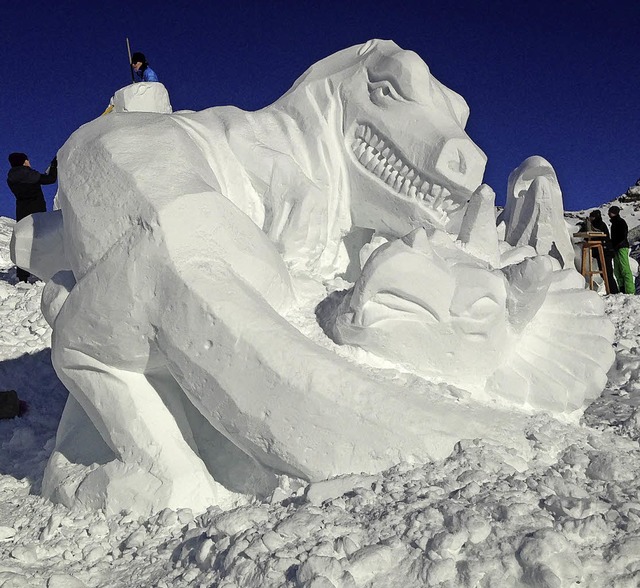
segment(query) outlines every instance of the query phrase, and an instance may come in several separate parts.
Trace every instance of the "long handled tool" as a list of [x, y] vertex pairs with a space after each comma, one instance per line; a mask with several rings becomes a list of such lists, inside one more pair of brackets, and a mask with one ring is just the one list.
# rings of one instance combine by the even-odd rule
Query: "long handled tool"
[[131, 53], [129, 40], [130, 39], [126, 38], [126, 43], [128, 52], [129, 62], [130, 69], [132, 82], [135, 82], [134, 72], [132, 62], [132, 55]]

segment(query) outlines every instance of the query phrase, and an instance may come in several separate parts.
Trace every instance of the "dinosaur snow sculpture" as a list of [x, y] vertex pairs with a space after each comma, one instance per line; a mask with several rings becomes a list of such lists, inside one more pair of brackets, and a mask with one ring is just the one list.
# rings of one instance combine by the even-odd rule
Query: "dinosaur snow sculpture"
[[[463, 131], [469, 111], [463, 99], [436, 81], [420, 58], [389, 41], [373, 41], [340, 52], [312, 66], [280, 100], [253, 114], [229, 106], [187, 113], [116, 112], [81, 127], [58, 153], [60, 171], [57, 216], [15, 228], [14, 251], [49, 279], [43, 294], [43, 311], [53, 328], [51, 360], [70, 393], [43, 483], [43, 494], [63, 503], [144, 512], [170, 507], [233, 506], [249, 495], [268, 495], [280, 473], [314, 481], [346, 472], [378, 471], [404, 460], [444, 457], [461, 437], [493, 437], [525, 450], [525, 414], [482, 403], [450, 385], [432, 385], [415, 376], [399, 381], [345, 359], [304, 335], [287, 320], [300, 286], [342, 273], [358, 251], [349, 251], [349, 236], [365, 230], [393, 240], [425, 225], [435, 235], [458, 231], [469, 253], [481, 249], [493, 260], [505, 254], [483, 246], [491, 235], [467, 213], [467, 203], [481, 183], [486, 157]], [[32, 252], [39, 251], [37, 225], [46, 226], [47, 247], [60, 247], [43, 268], [23, 243], [33, 237]], [[473, 211], [487, 217], [486, 203]]]

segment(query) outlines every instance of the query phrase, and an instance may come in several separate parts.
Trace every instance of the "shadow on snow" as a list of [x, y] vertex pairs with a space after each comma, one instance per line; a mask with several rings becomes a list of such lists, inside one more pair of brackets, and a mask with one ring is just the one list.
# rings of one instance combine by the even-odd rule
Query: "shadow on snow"
[[50, 348], [32, 354], [25, 354], [16, 358], [0, 361], [0, 390], [16, 390], [20, 399], [27, 403], [27, 412], [19, 418], [0, 420], [0, 475], [9, 475], [19, 479], [26, 478], [32, 484], [32, 492], [39, 492], [45, 466], [53, 447], [57, 429], [67, 396], [67, 391], [57, 377], [51, 363]]

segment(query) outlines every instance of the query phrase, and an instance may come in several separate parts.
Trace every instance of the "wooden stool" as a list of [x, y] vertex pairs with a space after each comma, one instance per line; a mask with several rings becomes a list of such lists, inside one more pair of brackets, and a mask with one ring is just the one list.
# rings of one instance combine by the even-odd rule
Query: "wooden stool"
[[[590, 289], [594, 291], [594, 275], [600, 274], [604, 282], [606, 294], [610, 294], [610, 290], [606, 266], [602, 239], [606, 236], [604, 233], [590, 231], [585, 233], [577, 233], [573, 236], [580, 237], [584, 237], [582, 244], [582, 257], [581, 272], [589, 284]], [[593, 259], [592, 250], [596, 250], [600, 263], [600, 269], [593, 269]]]

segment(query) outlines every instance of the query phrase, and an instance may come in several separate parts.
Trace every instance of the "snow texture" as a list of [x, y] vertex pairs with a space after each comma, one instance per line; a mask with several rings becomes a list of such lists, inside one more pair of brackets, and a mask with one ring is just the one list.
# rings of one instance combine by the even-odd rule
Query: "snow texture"
[[574, 269], [560, 270], [550, 257], [542, 255], [496, 270], [465, 252], [443, 231], [418, 229], [405, 237], [379, 247], [369, 258], [354, 288], [347, 293], [334, 315], [326, 321], [338, 343], [356, 345], [383, 357], [391, 359], [426, 377], [439, 379], [473, 392], [503, 397], [511, 402], [556, 413], [571, 412], [582, 408], [585, 402], [598, 396], [606, 383], [606, 373], [613, 360], [613, 326], [604, 315], [604, 306], [596, 293], [584, 289], [584, 280]]
[[[126, 511], [110, 514], [94, 509], [70, 509], [39, 497], [39, 490], [67, 394], [54, 374], [49, 359], [50, 329], [38, 309], [43, 283], [18, 284], [6, 251], [14, 221], [0, 218], [0, 387], [17, 389], [30, 408], [24, 417], [0, 422], [0, 587], [5, 588], [191, 588], [195, 586], [251, 588], [302, 587], [370, 588], [407, 587], [489, 588], [494, 586], [628, 588], [639, 585], [640, 514], [640, 385], [640, 300], [621, 294], [605, 298], [607, 314], [615, 325], [616, 360], [603, 395], [588, 408], [581, 424], [564, 423], [541, 414], [529, 416], [524, 431], [530, 451], [530, 459], [515, 470], [511, 445], [477, 440], [459, 443], [448, 457], [426, 463], [400, 464], [372, 476], [349, 476], [308, 484], [281, 476], [278, 486], [265, 500], [225, 512], [214, 506], [199, 514], [187, 509], [167, 510], [145, 517]], [[302, 327], [311, 320], [298, 310], [290, 318]], [[407, 379], [404, 373], [392, 369], [388, 378]], [[632, 210], [623, 208], [623, 216], [630, 219]]]
[[548, 254], [558, 260], [563, 267], [573, 267], [573, 248], [563, 215], [562, 193], [554, 170], [550, 163], [540, 156], [533, 156], [528, 158], [509, 175], [507, 201], [499, 222], [504, 219], [506, 227], [505, 240], [512, 245], [529, 245], [535, 248], [538, 254]]
[[116, 113], [129, 112], [152, 112], [170, 114], [172, 111], [168, 93], [163, 84], [156, 82], [139, 82], [127, 86], [117, 91], [114, 95], [112, 102]]

